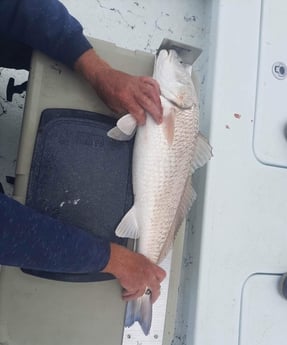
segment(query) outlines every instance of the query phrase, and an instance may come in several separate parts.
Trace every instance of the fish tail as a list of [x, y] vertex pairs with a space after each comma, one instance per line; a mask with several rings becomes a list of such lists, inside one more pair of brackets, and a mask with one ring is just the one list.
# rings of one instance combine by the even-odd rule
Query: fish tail
[[140, 325], [145, 335], [148, 335], [150, 331], [152, 318], [152, 305], [150, 295], [145, 294], [141, 297], [135, 300], [127, 302], [127, 306], [125, 320], [125, 327], [129, 327], [131, 326], [137, 321]]

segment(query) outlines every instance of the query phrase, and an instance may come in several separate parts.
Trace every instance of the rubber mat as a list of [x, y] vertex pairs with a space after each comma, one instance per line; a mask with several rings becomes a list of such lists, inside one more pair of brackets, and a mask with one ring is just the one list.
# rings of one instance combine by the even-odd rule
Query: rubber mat
[[[126, 245], [126, 240], [116, 237], [114, 232], [118, 223], [133, 203], [133, 198], [131, 178], [131, 168], [133, 141], [127, 142], [114, 141], [107, 136], [107, 131], [115, 125], [116, 121], [103, 115], [85, 111], [70, 109], [45, 109], [42, 114], [35, 145], [29, 180], [26, 205], [62, 221], [85, 229], [119, 244]], [[102, 273], [86, 274], [76, 274], [54, 273], [25, 270], [25, 272], [51, 279], [70, 281], [93, 281], [111, 279], [111, 275]]]

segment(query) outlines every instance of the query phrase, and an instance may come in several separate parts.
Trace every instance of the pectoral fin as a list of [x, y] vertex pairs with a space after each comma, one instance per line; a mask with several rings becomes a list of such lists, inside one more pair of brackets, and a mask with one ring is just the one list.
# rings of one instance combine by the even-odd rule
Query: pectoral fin
[[115, 140], [122, 141], [127, 141], [131, 139], [132, 139], [135, 134], [137, 125], [136, 120], [129, 114], [127, 114], [120, 118], [117, 122], [117, 126], [108, 131], [107, 135], [111, 138]]

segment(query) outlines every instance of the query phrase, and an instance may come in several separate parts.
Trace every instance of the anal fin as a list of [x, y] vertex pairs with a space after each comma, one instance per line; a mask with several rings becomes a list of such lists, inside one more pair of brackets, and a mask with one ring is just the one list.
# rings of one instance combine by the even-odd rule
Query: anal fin
[[124, 216], [121, 221], [117, 227], [115, 232], [118, 237], [125, 238], [137, 239], [139, 236], [139, 230], [136, 218], [135, 209], [134, 205]]

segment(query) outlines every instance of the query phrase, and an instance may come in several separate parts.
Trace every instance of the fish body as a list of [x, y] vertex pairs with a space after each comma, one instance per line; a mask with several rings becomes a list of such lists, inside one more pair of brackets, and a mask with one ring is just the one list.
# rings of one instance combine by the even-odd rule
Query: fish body
[[138, 252], [146, 256], [153, 262], [158, 264], [164, 259], [172, 244], [174, 236], [184, 217], [192, 199], [192, 191], [189, 189], [189, 198], [182, 200], [187, 184], [190, 178], [191, 160], [195, 148], [198, 130], [197, 106], [187, 110], [176, 109], [170, 102], [163, 98], [162, 102], [164, 110], [163, 124], [157, 125], [151, 117], [147, 117], [146, 126], [138, 128], [134, 149], [135, 154], [133, 164], [134, 211], [139, 231]]
[[[145, 125], [137, 128], [133, 154], [133, 179], [134, 205], [123, 218], [116, 230], [116, 234], [121, 237], [138, 238], [137, 245], [137, 251], [147, 257], [156, 264], [160, 263], [166, 256], [172, 246], [176, 234], [196, 196], [191, 183], [191, 175], [196, 168], [205, 164], [211, 155], [211, 149], [207, 142], [199, 133], [199, 108], [196, 92], [191, 77], [191, 66], [183, 65], [175, 51], [161, 50], [156, 60], [154, 72], [154, 77], [159, 83], [161, 91], [161, 100], [163, 108], [163, 120], [160, 125], [156, 124], [151, 116], [147, 116]], [[125, 325], [130, 327], [135, 321], [139, 322], [145, 334], [149, 333], [152, 316], [152, 308], [149, 295], [145, 295], [135, 301], [128, 302]], [[124, 132], [132, 132], [123, 128], [125, 120], [121, 119], [118, 127]], [[133, 121], [130, 116], [129, 121]]]

